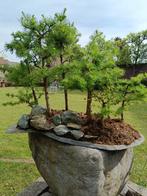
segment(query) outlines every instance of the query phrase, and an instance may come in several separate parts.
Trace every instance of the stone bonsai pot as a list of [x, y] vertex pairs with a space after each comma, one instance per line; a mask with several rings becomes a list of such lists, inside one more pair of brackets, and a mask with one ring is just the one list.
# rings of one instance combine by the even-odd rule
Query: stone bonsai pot
[[112, 151], [108, 150], [104, 150], [96, 148], [91, 148], [91, 146], [84, 147], [79, 144], [75, 144], [73, 145], [66, 143], [66, 139], [62, 142], [51, 138], [46, 135], [33, 133], [29, 133], [29, 143], [33, 158], [40, 173], [48, 184], [50, 188], [53, 195], [62, 196], [101, 196], [117, 196], [125, 184], [128, 178], [129, 173], [132, 166], [133, 156], [133, 151], [131, 147], [123, 150], [116, 150]]

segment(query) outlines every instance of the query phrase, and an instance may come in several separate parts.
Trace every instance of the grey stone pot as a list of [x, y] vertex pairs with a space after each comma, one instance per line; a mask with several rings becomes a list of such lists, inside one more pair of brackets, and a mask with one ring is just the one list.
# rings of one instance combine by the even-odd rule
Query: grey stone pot
[[[122, 148], [122, 145], [117, 151], [115, 145], [113, 149], [111, 145], [109, 149], [104, 147], [104, 149], [99, 149], [98, 145], [96, 146], [89, 143], [84, 142], [76, 143], [79, 141], [74, 141], [70, 139], [66, 138], [59, 137], [54, 134], [44, 133], [39, 133], [29, 132], [29, 145], [32, 152], [33, 157], [37, 167], [40, 173], [50, 187], [53, 196], [117, 196], [120, 192], [124, 186], [127, 180], [132, 166], [133, 156], [133, 145], [128, 146]], [[142, 137], [142, 140], [134, 144], [137, 145], [144, 141]], [[83, 143], [83, 146], [80, 144]]]

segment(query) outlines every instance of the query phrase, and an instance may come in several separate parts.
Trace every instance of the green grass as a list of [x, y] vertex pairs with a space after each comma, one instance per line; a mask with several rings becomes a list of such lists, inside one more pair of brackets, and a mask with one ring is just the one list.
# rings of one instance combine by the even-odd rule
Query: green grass
[[136, 104], [130, 107], [129, 108], [128, 112], [126, 112], [126, 120], [132, 125], [139, 131], [143, 134], [145, 138], [145, 142], [141, 145], [135, 148], [134, 151], [135, 156], [134, 157], [134, 163], [131, 177], [132, 181], [144, 186], [147, 186], [147, 102], [144, 103]]
[[[30, 159], [31, 158], [31, 154], [28, 146], [27, 135], [23, 134], [6, 134], [5, 131], [8, 127], [16, 123], [21, 114], [29, 113], [30, 108], [25, 105], [9, 106], [4, 106], [1, 104], [9, 100], [6, 96], [7, 91], [10, 93], [18, 91], [14, 88], [0, 88], [0, 158], [4, 158], [17, 159], [17, 158]], [[4, 196], [15, 195], [23, 188], [32, 181], [39, 176], [38, 172], [34, 165], [18, 163], [5, 163], [0, 160], [0, 195]], [[136, 148], [135, 149], [135, 159], [131, 177], [133, 181], [141, 185], [147, 186], [147, 141], [145, 141], [144, 144]], [[130, 106], [125, 116], [127, 121], [143, 134], [147, 139], [147, 101], [146, 103], [136, 104]], [[70, 92], [69, 99], [71, 104], [70, 109], [78, 111], [84, 111], [86, 95], [83, 93], [72, 91], [74, 92]], [[50, 95], [50, 99], [52, 107], [56, 109], [62, 109], [64, 105], [63, 93], [53, 93]], [[97, 107], [94, 103], [93, 107], [96, 112]], [[41, 102], [43, 105], [43, 97]]]
[[35, 180], [38, 175], [39, 175], [33, 164], [29, 164], [19, 163], [10, 163], [0, 162], [0, 196], [16, 196], [17, 193], [22, 191], [22, 188], [28, 186], [29, 184], [30, 183]]

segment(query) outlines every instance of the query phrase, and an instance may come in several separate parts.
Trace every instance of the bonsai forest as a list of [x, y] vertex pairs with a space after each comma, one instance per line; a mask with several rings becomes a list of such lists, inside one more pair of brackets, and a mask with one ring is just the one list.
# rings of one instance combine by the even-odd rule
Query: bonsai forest
[[[29, 137], [29, 144], [33, 158], [40, 173], [47, 183], [53, 196], [118, 196], [127, 182], [127, 177], [131, 169], [133, 160], [133, 155], [132, 148], [140, 144], [144, 141], [143, 135], [131, 125], [126, 122], [126, 112], [130, 106], [146, 100], [147, 96], [147, 90], [146, 85], [147, 73], [143, 72], [132, 76], [128, 76], [126, 70], [130, 67], [135, 70], [135, 66], [141, 63], [147, 62], [147, 30], [136, 33], [131, 33], [124, 38], [116, 37], [108, 40], [102, 32], [96, 29], [90, 37], [89, 42], [84, 46], [80, 46], [79, 41], [81, 35], [75, 24], [68, 19], [66, 9], [64, 9], [61, 13], [57, 13], [52, 16], [47, 17], [43, 15], [38, 19], [35, 15], [30, 15], [23, 12], [20, 19], [21, 30], [11, 33], [11, 39], [5, 46], [6, 50], [14, 54], [20, 59], [20, 63], [12, 66], [1, 66], [0, 70], [5, 73], [5, 76], [12, 86], [17, 86], [19, 90], [7, 93], [8, 99], [2, 103], [5, 107], [26, 104], [30, 109], [30, 113], [22, 113], [16, 125], [8, 131], [12, 132], [27, 133]], [[48, 89], [55, 85], [61, 91], [60, 98], [64, 100], [64, 105], [60, 108], [54, 108], [51, 100], [52, 92]], [[73, 110], [70, 95], [74, 90], [85, 95], [82, 111], [80, 104], [80, 99], [75, 96], [76, 106], [79, 110]]]
[[[66, 9], [61, 13], [57, 13], [51, 18], [43, 17], [38, 21], [35, 16], [27, 15], [23, 13], [21, 19], [22, 31], [18, 31], [12, 34], [12, 41], [5, 45], [7, 49], [22, 59], [20, 64], [10, 68], [7, 77], [13, 84], [25, 87], [17, 95], [9, 94], [7, 96], [16, 97], [18, 101], [7, 103], [5, 104], [12, 104], [25, 103], [33, 108], [39, 106], [39, 97], [44, 96], [46, 107], [46, 117], [48, 124], [54, 123], [54, 118], [58, 117], [67, 111], [70, 111], [68, 96], [68, 91], [71, 89], [78, 89], [82, 91], [86, 91], [87, 95], [85, 113], [77, 113], [77, 117], [83, 121], [81, 128], [84, 133], [92, 134], [94, 138], [103, 132], [108, 136], [100, 137], [98, 140], [92, 139], [93, 142], [121, 144], [129, 144], [139, 137], [139, 134], [128, 125], [124, 124], [124, 112], [127, 106], [134, 101], [139, 101], [144, 99], [146, 95], [146, 86], [141, 82], [147, 78], [147, 74], [143, 73], [129, 79], [124, 78], [124, 70], [117, 65], [122, 63], [126, 63], [122, 58], [126, 55], [125, 61], [133, 61], [134, 63], [137, 61], [137, 57], [129, 54], [133, 48], [134, 43], [129, 47], [126, 42], [131, 40], [131, 36], [135, 36], [130, 34], [126, 40], [117, 39], [107, 40], [101, 31], [100, 33], [97, 29], [90, 38], [89, 42], [85, 47], [81, 47], [78, 43], [80, 35], [74, 24], [69, 22], [66, 15]], [[48, 92], [48, 87], [55, 81], [63, 87], [65, 104], [62, 111], [53, 110], [50, 101], [50, 96]], [[95, 113], [92, 112], [92, 101], [95, 100], [97, 104]], [[145, 36], [147, 36], [147, 31], [141, 33]], [[59, 125], [62, 124], [62, 119], [59, 120]], [[118, 131], [114, 130], [118, 128], [120, 129]], [[122, 130], [122, 134], [118, 132]], [[38, 87], [43, 87], [42, 90]], [[130, 59], [134, 57], [135, 59]]]

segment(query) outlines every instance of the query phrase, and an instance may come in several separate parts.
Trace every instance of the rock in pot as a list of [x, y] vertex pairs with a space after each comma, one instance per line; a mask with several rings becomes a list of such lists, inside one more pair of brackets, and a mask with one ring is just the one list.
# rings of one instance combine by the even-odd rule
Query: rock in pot
[[69, 129], [64, 125], [59, 125], [54, 128], [54, 132], [57, 134], [55, 135], [62, 136], [68, 133], [69, 131]]
[[24, 129], [28, 129], [29, 127], [29, 122], [30, 116], [26, 114], [22, 115], [21, 117], [18, 121], [17, 126], [20, 128]]
[[46, 181], [50, 187], [52, 193], [56, 196], [117, 196], [123, 187], [129, 173], [131, 166], [132, 166], [133, 154], [132, 147], [125, 150], [117, 151], [109, 151], [94, 149], [88, 147], [84, 147], [66, 144], [57, 141], [47, 137], [42, 134], [37, 133], [29, 133], [29, 142], [32, 155], [39, 170], [41, 174]]
[[31, 116], [42, 115], [46, 115], [47, 111], [46, 108], [43, 107], [39, 105], [35, 105], [32, 107]]
[[72, 111], [71, 111], [67, 110], [69, 111], [65, 111], [61, 114], [62, 122], [63, 124], [72, 123], [74, 123], [81, 124], [81, 120], [77, 113]]
[[31, 120], [30, 121], [30, 125], [35, 129], [39, 131], [39, 130], [44, 131], [48, 131], [54, 128], [54, 124], [52, 123], [50, 124], [47, 120], [45, 115], [35, 115], [37, 116], [32, 116]]

